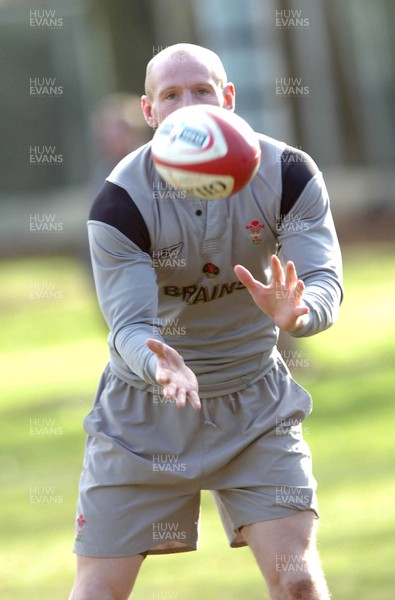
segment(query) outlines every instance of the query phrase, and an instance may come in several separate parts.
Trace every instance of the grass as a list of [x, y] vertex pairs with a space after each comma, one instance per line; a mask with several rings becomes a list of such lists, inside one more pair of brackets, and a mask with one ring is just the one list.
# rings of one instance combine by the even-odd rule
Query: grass
[[[84, 267], [71, 258], [57, 257], [1, 262], [3, 278], [1, 343], [2, 391], [0, 398], [2, 433], [0, 440], [0, 479], [3, 514], [0, 525], [0, 597], [4, 600], [60, 600], [68, 597], [74, 574], [74, 557], [71, 553], [76, 497], [84, 443], [82, 420], [90, 410], [97, 383], [107, 358], [106, 329], [96, 307], [91, 280]], [[320, 552], [333, 597], [345, 600], [392, 600], [394, 587], [393, 562], [393, 542], [395, 535], [394, 433], [395, 407], [393, 402], [395, 351], [395, 320], [391, 318], [395, 293], [395, 259], [391, 246], [353, 247], [344, 251], [346, 294], [338, 324], [329, 331], [297, 343], [307, 367], [298, 369], [297, 378], [313, 395], [314, 411], [305, 424], [305, 436], [313, 452], [315, 473], [318, 480], [321, 518], [319, 537]], [[211, 499], [206, 492], [202, 497], [201, 546], [198, 553], [148, 558], [144, 564], [133, 595], [136, 600], [153, 600], [157, 598], [235, 600], [243, 596], [253, 600], [264, 597], [264, 584], [248, 549], [230, 550]]]

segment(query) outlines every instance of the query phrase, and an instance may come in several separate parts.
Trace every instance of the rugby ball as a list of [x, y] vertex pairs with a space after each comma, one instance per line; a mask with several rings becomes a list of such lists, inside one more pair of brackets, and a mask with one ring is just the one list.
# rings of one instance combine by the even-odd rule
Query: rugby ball
[[226, 109], [209, 105], [198, 105], [180, 108], [165, 118], [156, 131], [153, 137], [151, 149], [153, 163], [162, 178], [173, 187], [183, 191], [192, 196], [207, 200], [229, 197], [244, 188], [254, 177], [259, 167], [261, 156], [260, 145], [256, 134], [246, 121], [234, 113]]

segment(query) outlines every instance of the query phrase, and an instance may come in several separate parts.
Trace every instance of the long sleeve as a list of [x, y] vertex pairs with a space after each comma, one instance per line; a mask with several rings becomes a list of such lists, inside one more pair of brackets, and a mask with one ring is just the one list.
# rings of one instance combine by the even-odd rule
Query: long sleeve
[[155, 325], [158, 309], [156, 277], [149, 254], [143, 251], [133, 242], [117, 229], [107, 224], [90, 220], [88, 225], [92, 264], [97, 294], [101, 310], [110, 330], [110, 343], [132, 372], [147, 383], [156, 384], [155, 377], [156, 358], [144, 343], [151, 337], [162, 339], [158, 334]]
[[293, 337], [301, 337], [314, 335], [328, 328], [336, 321], [343, 294], [342, 281], [342, 258], [330, 209], [328, 194], [321, 173], [318, 172], [308, 183], [288, 214], [283, 216], [277, 225], [278, 233], [278, 239], [281, 245], [280, 256], [284, 262], [291, 260], [295, 263], [298, 277], [304, 281], [305, 286], [304, 301], [310, 310], [307, 324], [302, 328], [292, 333]]

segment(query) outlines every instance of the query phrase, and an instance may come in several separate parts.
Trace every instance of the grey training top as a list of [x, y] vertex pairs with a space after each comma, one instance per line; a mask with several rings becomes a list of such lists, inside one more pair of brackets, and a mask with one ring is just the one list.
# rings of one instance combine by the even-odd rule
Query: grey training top
[[272, 367], [279, 354], [276, 348], [277, 331], [273, 321], [256, 306], [249, 293], [234, 274], [233, 265], [241, 264], [250, 270], [255, 278], [266, 284], [270, 281], [270, 256], [278, 251], [282, 261], [293, 260], [299, 277], [305, 282], [304, 300], [310, 310], [308, 323], [292, 335], [296, 337], [313, 335], [328, 328], [336, 319], [342, 295], [341, 255], [330, 211], [328, 195], [321, 173], [308, 155], [279, 141], [259, 134], [262, 156], [259, 171], [250, 184], [236, 195], [218, 200], [200, 200], [173, 189], [160, 178], [153, 165], [149, 143], [124, 158], [111, 173], [91, 209], [88, 225], [93, 269], [99, 302], [109, 328], [110, 363], [115, 375], [138, 389], [148, 389], [155, 384], [156, 357], [144, 344], [150, 336], [163, 340], [177, 350], [198, 377], [200, 397], [214, 397], [240, 390], [264, 376]]

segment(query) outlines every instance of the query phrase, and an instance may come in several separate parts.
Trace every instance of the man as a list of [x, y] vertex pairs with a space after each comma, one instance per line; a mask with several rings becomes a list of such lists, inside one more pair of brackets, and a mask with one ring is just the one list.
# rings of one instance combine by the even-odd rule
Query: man
[[[211, 489], [232, 547], [249, 545], [265, 577], [272, 599], [329, 599], [315, 544], [317, 505], [309, 450], [302, 437], [301, 422], [311, 409], [311, 396], [292, 379], [275, 346], [279, 327], [297, 337], [319, 333], [335, 321], [341, 298], [341, 259], [322, 176], [308, 155], [261, 135], [262, 161], [258, 174], [246, 188], [231, 198], [205, 202], [167, 187], [152, 166], [149, 143], [125, 158], [112, 172], [91, 209], [89, 237], [99, 303], [109, 327], [110, 362], [103, 375], [93, 409], [84, 422], [88, 435], [77, 515], [77, 576], [71, 600], [120, 600], [128, 598], [145, 555], [196, 549], [200, 489]], [[201, 47], [179, 43], [162, 51], [149, 62], [142, 106], [147, 123], [155, 129], [168, 114], [185, 105], [212, 104], [234, 111], [235, 92], [217, 55]], [[276, 256], [280, 248], [285, 268]]]
[[101, 190], [104, 180], [116, 165], [128, 154], [150, 140], [152, 131], [147, 124], [141, 110], [141, 100], [138, 96], [124, 93], [110, 95], [101, 100], [92, 115], [92, 136], [96, 151], [97, 166], [93, 174], [92, 186], [95, 195]]

